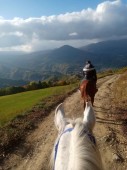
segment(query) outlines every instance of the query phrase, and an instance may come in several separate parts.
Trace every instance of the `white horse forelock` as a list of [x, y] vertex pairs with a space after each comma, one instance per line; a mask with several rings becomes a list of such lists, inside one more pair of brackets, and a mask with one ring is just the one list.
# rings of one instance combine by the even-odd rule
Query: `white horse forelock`
[[[63, 124], [62, 130], [58, 136], [55, 143], [57, 143], [59, 139], [58, 153], [57, 154], [58, 158], [54, 161], [54, 153], [55, 148], [54, 148], [52, 153], [50, 162], [50, 166], [52, 170], [103, 170], [103, 168], [100, 154], [98, 148], [96, 144], [92, 142], [88, 136], [88, 133], [92, 134], [91, 130], [89, 133], [89, 131], [85, 123], [82, 122], [82, 119], [70, 120], [72, 119], [67, 119], [65, 120], [66, 124]], [[70, 132], [68, 132], [64, 134], [61, 136], [62, 133], [68, 128], [70, 128], [71, 127], [75, 128]], [[55, 167], [55, 161], [56, 161], [57, 165]], [[64, 154], [63, 152], [64, 150]]]

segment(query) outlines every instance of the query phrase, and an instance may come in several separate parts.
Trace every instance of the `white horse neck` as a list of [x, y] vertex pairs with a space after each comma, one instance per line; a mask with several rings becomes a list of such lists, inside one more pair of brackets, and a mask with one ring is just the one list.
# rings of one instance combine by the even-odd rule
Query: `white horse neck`
[[[78, 123], [80, 122], [76, 123], [74, 130], [71, 132], [64, 133], [61, 137], [59, 143], [57, 155], [55, 162], [54, 170], [86, 170], [84, 169], [91, 170], [103, 170], [100, 156], [96, 145], [90, 141], [90, 140], [86, 132], [84, 134], [84, 128], [85, 128], [83, 123]], [[70, 126], [72, 125], [68, 125], [68, 128], [72, 127]]]
[[71, 136], [70, 130], [69, 132], [68, 129], [72, 128], [72, 125], [70, 124], [66, 126], [63, 134], [59, 136], [57, 141], [58, 147], [56, 153], [57, 151], [57, 154], [54, 167], [55, 167], [54, 170], [68, 170], [69, 158], [70, 152], [69, 154], [70, 150]]

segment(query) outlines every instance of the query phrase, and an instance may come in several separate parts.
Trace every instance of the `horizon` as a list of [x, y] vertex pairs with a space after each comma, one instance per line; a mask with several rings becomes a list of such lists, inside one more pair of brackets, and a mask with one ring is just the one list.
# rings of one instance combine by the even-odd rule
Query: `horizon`
[[25, 0], [19, 1], [15, 0], [10, 3], [10, 0], [0, 1], [1, 4], [0, 9], [0, 51], [16, 51], [31, 52], [43, 50], [48, 50], [60, 47], [64, 45], [69, 45], [76, 48], [90, 44], [108, 40], [113, 40], [118, 39], [127, 38], [127, 11], [127, 0], [115, 0], [105, 1], [99, 0], [91, 1], [87, 0], [80, 2], [73, 0], [61, 2], [57, 0], [52, 1], [50, 0], [45, 1], [39, 0], [36, 2], [33, 0], [29, 0], [26, 2]]

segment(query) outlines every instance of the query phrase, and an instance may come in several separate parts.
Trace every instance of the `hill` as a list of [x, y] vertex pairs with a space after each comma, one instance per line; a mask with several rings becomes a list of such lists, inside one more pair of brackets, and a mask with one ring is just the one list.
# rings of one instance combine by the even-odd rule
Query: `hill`
[[0, 78], [0, 88], [11, 86], [22, 86], [28, 84], [28, 81], [21, 80], [17, 80], [7, 79]]
[[5, 60], [8, 58], [8, 54], [3, 58], [5, 59], [1, 60], [0, 67], [0, 77], [3, 78], [15, 79], [16, 80], [21, 79], [30, 81], [31, 80], [42, 80], [55, 77], [55, 76], [60, 77], [61, 77], [66, 74], [75, 74], [79, 72], [83, 66], [84, 63], [86, 59], [90, 56], [91, 56], [91, 53], [69, 46], [66, 45], [62, 47], [57, 49], [46, 51], [30, 53], [28, 54], [17, 56], [17, 58], [13, 56], [12, 55], [11, 60]]
[[111, 68], [117, 68], [125, 66], [127, 66], [127, 50], [126, 46], [127, 42], [127, 39], [121, 39], [123, 40], [118, 40], [106, 41], [93, 44], [81, 47], [82, 48], [76, 48], [66, 45], [63, 46], [59, 48], [52, 50], [41, 51], [30, 53], [13, 53], [9, 54], [8, 52], [0, 52], [0, 78], [3, 78], [17, 80], [23, 80], [32, 81], [49, 79], [55, 77], [61, 78], [62, 76], [67, 74], [71, 75], [78, 74], [82, 72], [82, 67], [83, 67], [86, 60], [91, 60], [95, 66], [98, 71]]
[[127, 49], [126, 47], [127, 43], [127, 39], [122, 39], [120, 40], [113, 40], [105, 41], [88, 45], [86, 46], [81, 47], [80, 49], [85, 51], [92, 52], [94, 54], [96, 54], [96, 57], [92, 57], [93, 60], [96, 64], [98, 68], [98, 69], [111, 68], [117, 68], [125, 66], [127, 66]]

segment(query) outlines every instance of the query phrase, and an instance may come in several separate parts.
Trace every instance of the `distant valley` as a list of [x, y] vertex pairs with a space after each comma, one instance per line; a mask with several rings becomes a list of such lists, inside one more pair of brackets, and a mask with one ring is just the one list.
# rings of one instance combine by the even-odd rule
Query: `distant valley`
[[113, 40], [101, 42], [95, 44], [91, 44], [80, 48], [75, 48], [71, 46], [66, 45], [56, 49], [52, 50], [41, 51], [30, 53], [10, 52], [0, 52], [0, 79], [1, 77], [0, 82], [2, 83], [4, 79], [19, 80], [23, 80], [24, 82], [29, 81], [33, 81], [44, 80], [50, 78], [57, 77], [61, 77], [66, 74], [71, 75], [78, 74], [82, 72], [82, 69], [86, 60], [91, 60], [92, 62], [95, 66], [98, 71], [111, 68], [117, 68], [127, 66], [127, 39], [123, 39], [121, 40]]

